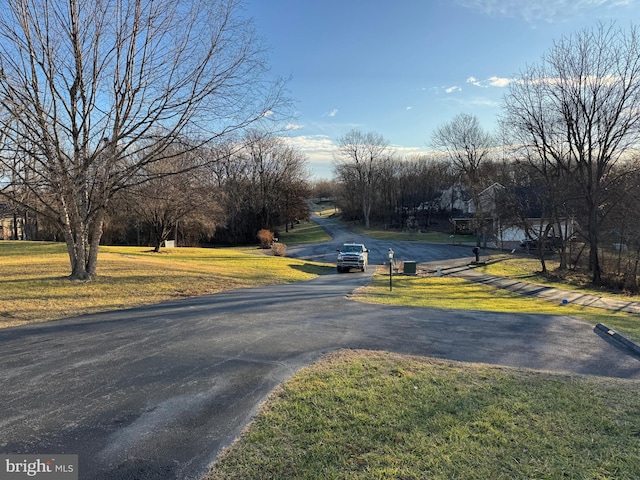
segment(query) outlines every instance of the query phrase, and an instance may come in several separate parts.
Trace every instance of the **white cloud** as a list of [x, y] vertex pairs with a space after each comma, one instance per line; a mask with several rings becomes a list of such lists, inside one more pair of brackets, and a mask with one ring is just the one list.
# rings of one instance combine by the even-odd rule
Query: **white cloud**
[[414, 108], [411, 106], [407, 106], [406, 108], [407, 112], [408, 110], [412, 110]]
[[337, 150], [337, 148], [329, 137], [324, 135], [312, 135], [308, 136], [302, 135], [297, 136], [284, 137], [285, 141], [305, 154], [309, 160], [315, 163], [332, 163], [334, 154]]
[[326, 113], [322, 115], [324, 116], [335, 117], [337, 115], [338, 111], [338, 109], [334, 109]]
[[523, 84], [542, 85], [566, 85], [577, 86], [586, 84], [596, 86], [614, 86], [621, 83], [624, 79], [620, 77], [608, 74], [600, 77], [594, 75], [590, 75], [578, 77], [550, 77], [528, 78], [516, 79], [512, 80]]
[[[335, 156], [338, 152], [338, 148], [332, 139], [326, 135], [301, 135], [297, 136], [282, 137], [283, 140], [306, 155], [308, 164], [315, 179], [324, 178], [331, 178], [334, 164]], [[397, 145], [389, 145], [389, 152], [400, 158], [408, 158], [415, 155], [420, 155], [430, 153], [428, 149], [421, 147]]]
[[476, 86], [481, 87], [482, 85], [475, 77], [471, 76], [466, 81], [466, 82]]
[[448, 94], [463, 90], [458, 86], [436, 86], [434, 87], [424, 88], [420, 89], [423, 91], [427, 91], [434, 94], [439, 95], [444, 92]]
[[509, 85], [513, 79], [501, 77], [499, 77], [491, 76], [488, 81], [490, 86], [503, 88]]
[[390, 145], [390, 149], [393, 154], [399, 157], [405, 158], [411, 156], [416, 155], [420, 155], [429, 153], [429, 151], [423, 148], [419, 147], [404, 146], [396, 145]]
[[[307, 155], [308, 159], [315, 163], [332, 163], [334, 159], [334, 154], [339, 151], [333, 140], [329, 137], [325, 135], [298, 135], [300, 136], [283, 137], [284, 140]], [[426, 153], [424, 149], [419, 147], [413, 147], [397, 145], [391, 145], [390, 148], [394, 153], [401, 155]]]
[[563, 22], [569, 18], [592, 16], [597, 13], [602, 13], [633, 6], [635, 0], [538, 0], [534, 1], [512, 0], [456, 0], [458, 4], [464, 7], [478, 10], [488, 16], [512, 18], [521, 18], [531, 24], [542, 22], [549, 23]]
[[304, 128], [304, 126], [302, 125], [292, 123], [288, 123], [285, 127], [285, 130], [289, 131], [294, 130], [300, 130]]
[[450, 103], [459, 106], [455, 108], [467, 109], [478, 108], [484, 109], [487, 108], [495, 109], [500, 107], [500, 102], [497, 100], [482, 96], [467, 97], [459, 96], [449, 96], [447, 97], [442, 97], [442, 101]]
[[509, 85], [512, 81], [514, 80], [510, 78], [493, 76], [486, 80], [480, 81], [476, 77], [470, 76], [466, 81], [466, 82], [475, 86], [484, 88], [488, 87], [492, 87], [503, 88]]
[[482, 107], [498, 108], [501, 105], [498, 101], [484, 97], [476, 97], [467, 102], [467, 103], [475, 106]]

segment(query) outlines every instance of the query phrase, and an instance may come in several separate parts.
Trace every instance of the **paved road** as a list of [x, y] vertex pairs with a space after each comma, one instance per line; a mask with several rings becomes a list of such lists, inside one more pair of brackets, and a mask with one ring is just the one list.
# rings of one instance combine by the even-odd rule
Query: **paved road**
[[470, 247], [447, 245], [434, 245], [415, 242], [393, 242], [375, 239], [354, 233], [338, 223], [328, 218], [314, 217], [316, 221], [328, 231], [332, 237], [331, 242], [317, 244], [289, 246], [286, 255], [314, 261], [334, 263], [337, 255], [336, 250], [345, 242], [365, 243], [369, 250], [369, 262], [373, 265], [378, 264], [380, 265], [388, 261], [388, 249], [393, 248], [395, 260], [419, 261], [421, 262], [430, 261], [460, 259], [472, 259], [473, 253]]
[[[171, 479], [200, 478], [217, 453], [237, 436], [272, 389], [324, 353], [339, 348], [379, 349], [473, 362], [480, 362], [626, 378], [640, 378], [640, 361], [608, 339], [598, 336], [590, 324], [567, 317], [483, 313], [387, 307], [355, 303], [345, 298], [354, 289], [367, 283], [371, 273], [334, 274], [300, 284], [239, 290], [158, 305], [0, 331], [0, 453], [79, 453], [81, 479]], [[423, 253], [439, 258], [468, 254], [465, 248], [429, 246]], [[419, 245], [392, 244], [393, 249], [421, 262]], [[324, 247], [290, 249], [298, 256], [322, 256]], [[373, 262], [389, 248], [383, 242], [368, 242], [372, 249]], [[328, 256], [336, 253], [330, 244]]]

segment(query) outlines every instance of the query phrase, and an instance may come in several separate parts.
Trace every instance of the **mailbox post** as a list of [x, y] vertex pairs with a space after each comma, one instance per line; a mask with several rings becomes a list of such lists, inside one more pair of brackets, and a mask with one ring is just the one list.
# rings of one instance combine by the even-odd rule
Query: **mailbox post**
[[390, 247], [388, 252], [389, 264], [389, 288], [391, 292], [392, 290], [392, 269], [394, 252]]

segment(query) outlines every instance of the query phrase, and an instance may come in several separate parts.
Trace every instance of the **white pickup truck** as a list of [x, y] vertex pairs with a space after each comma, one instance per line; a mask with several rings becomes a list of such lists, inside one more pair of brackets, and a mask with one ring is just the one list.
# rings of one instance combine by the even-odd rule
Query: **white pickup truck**
[[352, 268], [357, 268], [365, 272], [368, 264], [368, 253], [369, 251], [364, 244], [352, 243], [344, 243], [341, 249], [338, 249], [337, 266], [338, 273], [347, 272]]

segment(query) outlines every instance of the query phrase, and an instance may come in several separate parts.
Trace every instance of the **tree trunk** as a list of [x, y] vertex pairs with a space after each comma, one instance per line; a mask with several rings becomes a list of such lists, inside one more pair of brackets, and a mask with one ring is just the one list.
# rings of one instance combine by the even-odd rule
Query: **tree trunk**
[[371, 180], [367, 178], [365, 187], [362, 193], [362, 208], [364, 219], [365, 225], [365, 229], [370, 229], [370, 217], [373, 200], [372, 184]]
[[601, 269], [599, 261], [598, 248], [599, 227], [597, 219], [597, 206], [594, 202], [589, 204], [588, 238], [590, 250], [589, 257], [589, 268], [592, 273], [592, 283], [598, 287], [601, 283]]
[[369, 229], [370, 227], [370, 214], [371, 206], [368, 204], [364, 204], [363, 207], [363, 212], [365, 224], [365, 229]]
[[625, 288], [634, 294], [638, 292], [638, 284], [637, 280], [639, 261], [637, 258], [637, 252], [636, 254], [636, 259], [633, 265], [633, 268], [628, 268], [625, 280]]
[[17, 240], [19, 239], [18, 232], [18, 219], [17, 215], [14, 211], [13, 216], [13, 231], [12, 240]]
[[538, 240], [536, 250], [537, 255], [541, 265], [541, 273], [545, 276], [548, 272], [545, 256], [545, 249], [546, 243], [541, 234]]
[[153, 247], [153, 253], [159, 253], [163, 240], [163, 228], [155, 224], [151, 229], [150, 236], [151, 244]]
[[101, 237], [104, 218], [104, 214], [98, 212], [89, 225], [78, 220], [66, 225], [63, 233], [70, 259], [72, 273], [68, 278], [72, 280], [90, 281], [96, 278], [98, 250]]
[[590, 250], [589, 261], [590, 269], [592, 272], [592, 283], [598, 287], [601, 283], [601, 270], [599, 262], [598, 247], [598, 243], [597, 238], [591, 239], [592, 236], [590, 232]]
[[89, 240], [89, 252], [87, 265], [87, 269], [90, 279], [94, 279], [97, 274], [97, 265], [99, 245], [103, 234], [104, 216], [104, 211], [98, 211], [91, 225]]
[[87, 269], [87, 262], [89, 245], [85, 238], [74, 239], [73, 234], [69, 231], [65, 231], [64, 235], [70, 259], [71, 269], [71, 274], [68, 279], [75, 280], [81, 280], [86, 281], [92, 279]]
[[558, 269], [561, 270], [565, 270], [568, 268], [567, 253], [566, 244], [563, 240], [558, 252], [559, 258], [559, 265]]
[[153, 250], [154, 253], [158, 253], [162, 247], [162, 243], [169, 238], [175, 227], [169, 223], [165, 223], [161, 221], [156, 223], [152, 226], [150, 235], [152, 240]]
[[559, 234], [557, 236], [560, 240], [560, 244], [558, 248], [559, 261], [559, 265], [558, 269], [562, 271], [568, 269], [568, 258], [567, 245], [571, 240], [572, 231], [570, 235], [569, 224], [566, 219], [564, 225], [564, 229], [561, 221], [556, 217], [556, 222]]
[[539, 258], [541, 265], [541, 274], [546, 275], [548, 271], [547, 269], [546, 262], [544, 254], [544, 252], [541, 245], [539, 245], [538, 248]]

